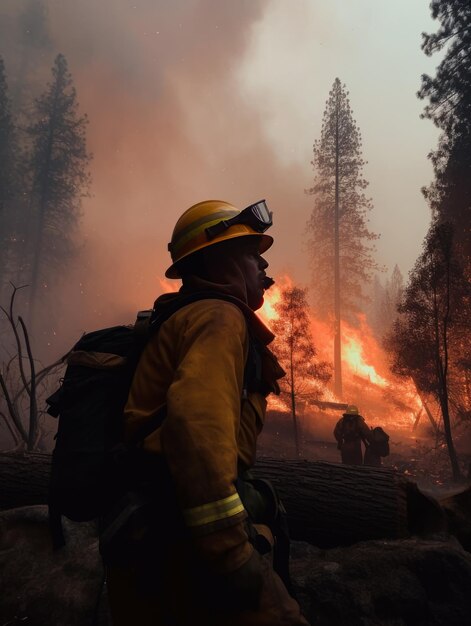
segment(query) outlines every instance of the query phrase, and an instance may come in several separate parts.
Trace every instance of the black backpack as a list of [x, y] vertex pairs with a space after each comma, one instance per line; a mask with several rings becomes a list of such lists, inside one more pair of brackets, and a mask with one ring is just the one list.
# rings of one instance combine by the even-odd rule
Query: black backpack
[[[181, 307], [201, 299], [215, 298], [240, 304], [234, 297], [208, 292], [181, 296], [172, 306], [166, 308], [164, 315], [156, 316], [152, 310], [139, 312], [135, 326], [118, 326], [95, 331], [84, 335], [77, 343], [67, 357], [67, 368], [60, 388], [46, 400], [49, 414], [59, 418], [49, 484], [49, 515], [54, 545], [58, 547], [64, 543], [61, 521], [61, 514], [74, 521], [90, 521], [104, 515], [129, 486], [125, 483], [133, 453], [122, 444], [123, 411], [139, 358], [148, 340], [161, 324]], [[244, 387], [248, 377], [254, 378], [254, 372], [260, 372], [259, 357], [254, 341], [250, 341], [249, 356], [244, 377]], [[165, 409], [137, 434], [135, 444], [142, 440], [160, 425], [165, 417]]]
[[59, 389], [46, 400], [49, 414], [59, 418], [53, 454], [49, 487], [49, 516], [56, 544], [62, 543], [60, 516], [64, 515], [74, 521], [88, 521], [100, 516], [118, 494], [119, 484], [114, 471], [115, 450], [121, 441], [122, 415], [137, 362], [150, 334], [150, 311], [139, 312], [135, 326], [118, 326], [95, 331], [84, 335], [75, 345], [67, 358], [67, 368]]
[[385, 457], [389, 455], [390, 451], [389, 442], [389, 435], [380, 427], [374, 427], [371, 432], [371, 445], [375, 453], [381, 457]]

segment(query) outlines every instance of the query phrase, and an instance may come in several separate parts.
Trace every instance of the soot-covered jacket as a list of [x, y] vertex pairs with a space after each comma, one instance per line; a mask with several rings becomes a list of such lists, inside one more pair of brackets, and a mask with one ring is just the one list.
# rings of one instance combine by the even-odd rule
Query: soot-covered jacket
[[274, 336], [246, 306], [245, 315], [237, 304], [217, 299], [203, 299], [184, 306], [165, 321], [146, 347], [135, 374], [125, 412], [125, 434], [130, 438], [166, 404], [166, 417], [162, 425], [144, 440], [144, 450], [164, 457], [170, 470], [185, 523], [193, 537], [197, 551], [219, 571], [231, 571], [242, 565], [250, 557], [252, 550], [244, 530], [245, 510], [234, 485], [238, 473], [255, 463], [256, 441], [264, 423], [266, 406], [265, 394], [254, 391], [244, 394], [244, 372], [249, 346], [248, 324], [262, 347], [265, 392], [278, 390], [276, 380], [284, 373], [266, 347]]

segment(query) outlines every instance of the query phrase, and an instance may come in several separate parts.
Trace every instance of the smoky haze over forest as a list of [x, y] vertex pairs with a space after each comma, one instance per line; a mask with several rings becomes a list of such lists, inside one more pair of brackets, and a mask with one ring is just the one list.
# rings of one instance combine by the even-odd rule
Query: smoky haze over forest
[[[243, 80], [241, 68], [248, 67], [255, 37], [267, 10], [280, 7], [278, 2], [250, 0], [236, 2], [191, 2], [84, 0], [78, 3], [3, 0], [0, 12], [1, 49], [12, 99], [20, 99], [23, 108], [45, 88], [54, 58], [60, 52], [66, 56], [80, 103], [80, 113], [88, 114], [87, 147], [93, 153], [91, 197], [84, 199], [80, 235], [80, 251], [73, 271], [68, 271], [64, 295], [54, 317], [48, 317], [58, 338], [47, 328], [46, 334], [54, 352], [66, 349], [81, 331], [133, 319], [136, 309], [149, 307], [162, 288], [159, 281], [168, 265], [167, 245], [175, 220], [182, 211], [195, 202], [211, 197], [224, 199], [242, 207], [265, 196], [274, 212], [276, 248], [267, 256], [275, 276], [286, 271], [307, 283], [309, 279], [303, 234], [313, 200], [303, 193], [312, 184], [312, 143], [320, 134], [322, 110], [335, 74], [320, 78], [307, 72], [304, 78], [316, 91], [311, 123], [292, 139], [293, 146], [299, 144], [300, 134], [311, 151], [301, 168], [298, 161], [281, 153], [283, 142], [273, 141], [273, 123], [268, 132], [265, 123], [274, 121], [267, 108], [278, 106], [271, 90], [264, 89], [266, 77], [262, 70], [259, 91], [254, 76]], [[365, 137], [369, 133], [363, 122], [368, 120], [359, 87], [351, 85], [340, 64], [336, 72], [351, 90], [352, 110]], [[376, 213], [381, 211], [381, 199], [376, 192], [380, 183], [367, 172]], [[411, 114], [416, 125], [433, 125], [419, 120], [420, 102]], [[375, 158], [366, 140], [362, 149], [369, 162]], [[422, 206], [422, 233], [426, 230], [427, 210]], [[420, 185], [430, 182], [427, 176], [417, 183], [414, 193], [418, 196]], [[420, 81], [420, 71], [410, 93], [411, 101]], [[421, 246], [418, 241], [409, 258], [410, 265]], [[319, 9], [320, 22], [326, 21], [326, 7]], [[420, 56], [420, 28], [416, 34], [416, 50]], [[422, 153], [424, 173], [428, 167], [425, 148]], [[331, 29], [321, 40], [326, 45], [333, 34]], [[300, 20], [308, 5], [299, 3]], [[372, 216], [373, 228], [381, 233], [380, 225]], [[272, 68], [275, 82], [284, 78]], [[287, 130], [280, 130], [289, 146]], [[274, 64], [281, 52], [274, 49]], [[422, 14], [427, 18], [426, 2]], [[434, 144], [432, 133], [428, 149]]]

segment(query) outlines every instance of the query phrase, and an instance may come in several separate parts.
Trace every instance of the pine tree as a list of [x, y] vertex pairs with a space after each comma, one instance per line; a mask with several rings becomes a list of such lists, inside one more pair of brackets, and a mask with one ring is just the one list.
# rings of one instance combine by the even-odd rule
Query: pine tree
[[0, 297], [9, 276], [9, 268], [12, 243], [14, 238], [14, 209], [15, 197], [18, 193], [18, 164], [15, 128], [13, 122], [3, 59], [0, 57]]
[[454, 251], [453, 242], [453, 226], [449, 223], [442, 223], [431, 227], [424, 243], [424, 250], [410, 275], [410, 280], [399, 308], [402, 317], [396, 321], [393, 329], [386, 339], [385, 346], [393, 355], [393, 371], [399, 375], [411, 377], [420, 393], [433, 393], [439, 404], [454, 478], [459, 479], [461, 474], [455, 449], [452, 434], [450, 411], [450, 381], [453, 370], [457, 369], [458, 363], [453, 357], [453, 344], [465, 324], [469, 327], [469, 315], [462, 306], [464, 302], [469, 302], [470, 290]]
[[300, 445], [299, 428], [297, 414], [297, 403], [301, 400], [320, 396], [318, 381], [327, 382], [330, 377], [329, 366], [324, 362], [319, 362], [316, 358], [317, 352], [314, 346], [308, 311], [307, 290], [296, 287], [282, 289], [280, 301], [275, 306], [279, 318], [272, 324], [276, 337], [274, 348], [281, 364], [287, 373], [286, 377], [281, 380], [281, 393], [289, 398], [292, 413], [296, 455], [300, 456]]
[[75, 251], [74, 235], [80, 213], [81, 201], [89, 186], [89, 175], [87, 167], [91, 157], [86, 150], [86, 135], [87, 117], [78, 115], [78, 103], [65, 57], [57, 55], [52, 71], [53, 79], [45, 93], [35, 103], [36, 121], [28, 129], [33, 145], [30, 163], [32, 179], [30, 231], [27, 240], [30, 280], [30, 320], [34, 320], [34, 308], [38, 300], [42, 286], [46, 287], [56, 280]]
[[459, 248], [469, 272], [471, 271], [471, 152], [469, 148], [471, 140], [471, 5], [468, 0], [432, 0], [430, 5], [433, 18], [439, 20], [440, 26], [435, 34], [423, 34], [422, 50], [429, 56], [437, 52], [445, 51], [434, 77], [423, 75], [421, 88], [418, 95], [421, 99], [429, 99], [423, 117], [431, 119], [442, 132], [438, 147], [430, 156], [434, 167], [435, 179], [432, 184], [423, 190], [437, 221], [451, 221], [455, 226], [456, 237]]
[[372, 256], [373, 248], [371, 242], [379, 237], [369, 231], [367, 225], [367, 215], [372, 207], [371, 201], [365, 194], [368, 183], [363, 177], [363, 167], [365, 163], [362, 157], [360, 132], [353, 118], [346, 87], [336, 78], [326, 104], [320, 140], [314, 142], [314, 158], [312, 162], [316, 175], [313, 186], [308, 192], [314, 196], [314, 207], [308, 223], [309, 250], [313, 269], [316, 306], [320, 313], [328, 313], [334, 318], [334, 360], [335, 392], [340, 398], [342, 393], [341, 356], [341, 319], [347, 311], [356, 310], [364, 295], [363, 286], [371, 280], [373, 271], [378, 268]]

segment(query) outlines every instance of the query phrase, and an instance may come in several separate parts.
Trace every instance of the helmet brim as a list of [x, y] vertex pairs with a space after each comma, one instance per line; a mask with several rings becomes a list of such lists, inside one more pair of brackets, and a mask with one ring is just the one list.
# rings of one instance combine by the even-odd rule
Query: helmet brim
[[272, 246], [273, 242], [273, 237], [253, 231], [251, 228], [244, 225], [231, 226], [235, 231], [232, 233], [226, 231], [223, 236], [205, 242], [184, 255], [183, 255], [166, 270], [165, 274], [166, 278], [173, 279], [177, 279], [181, 278], [178, 266], [182, 259], [189, 257], [196, 252], [216, 243], [239, 237], [256, 236], [260, 238], [259, 252], [262, 254]]

